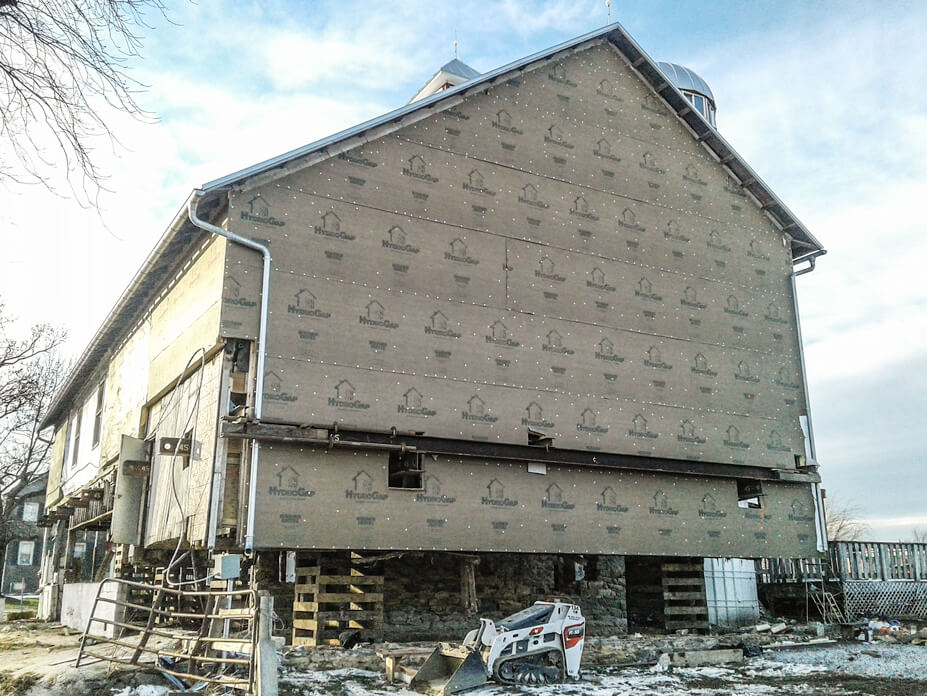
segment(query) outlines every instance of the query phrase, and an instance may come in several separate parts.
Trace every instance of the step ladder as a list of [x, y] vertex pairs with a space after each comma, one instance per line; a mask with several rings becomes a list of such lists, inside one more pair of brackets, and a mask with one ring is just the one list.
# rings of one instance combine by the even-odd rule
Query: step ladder
[[325, 554], [297, 559], [295, 591], [293, 610], [293, 645], [317, 646], [322, 645], [341, 645], [341, 634], [346, 631], [359, 631], [361, 641], [382, 641], [383, 613], [383, 575], [358, 564], [361, 558], [358, 554], [338, 554]]
[[822, 587], [819, 590], [816, 585], [809, 586], [809, 593], [814, 604], [821, 616], [823, 623], [847, 623], [847, 619], [840, 608], [835, 595]]

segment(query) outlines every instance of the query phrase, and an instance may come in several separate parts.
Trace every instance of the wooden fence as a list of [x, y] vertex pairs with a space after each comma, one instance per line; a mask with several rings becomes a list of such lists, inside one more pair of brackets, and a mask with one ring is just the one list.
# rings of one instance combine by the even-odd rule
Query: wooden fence
[[887, 542], [831, 542], [826, 556], [804, 559], [766, 558], [757, 561], [757, 580], [762, 583], [783, 583], [817, 581], [845, 582], [850, 581], [918, 581], [927, 582], [927, 543]]

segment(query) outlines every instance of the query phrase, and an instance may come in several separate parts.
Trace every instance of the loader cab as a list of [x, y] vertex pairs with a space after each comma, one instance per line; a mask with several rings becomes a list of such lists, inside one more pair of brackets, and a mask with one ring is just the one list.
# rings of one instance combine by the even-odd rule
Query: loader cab
[[555, 608], [554, 604], [537, 603], [503, 619], [496, 623], [497, 627], [510, 631], [546, 624], [550, 618]]

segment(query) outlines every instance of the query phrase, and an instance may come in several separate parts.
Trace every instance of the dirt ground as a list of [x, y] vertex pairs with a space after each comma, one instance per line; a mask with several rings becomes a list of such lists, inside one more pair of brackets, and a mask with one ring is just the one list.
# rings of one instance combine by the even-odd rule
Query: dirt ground
[[[744, 665], [660, 670], [652, 666], [614, 667], [592, 658], [581, 681], [557, 686], [516, 688], [489, 686], [469, 692], [474, 696], [500, 696], [511, 693], [563, 696], [927, 696], [927, 646], [874, 643], [844, 642], [829, 646], [765, 651], [761, 656], [747, 659]], [[113, 671], [103, 662], [76, 669], [72, 666], [78, 650], [79, 634], [54, 625], [25, 621], [0, 625], [0, 696], [164, 696], [170, 688], [162, 676], [151, 670]], [[387, 684], [372, 648], [364, 647], [349, 651], [330, 649], [322, 659], [311, 658], [285, 659], [281, 669], [280, 696], [413, 696], [405, 687]], [[353, 663], [365, 668], [330, 668]], [[648, 640], [640, 637], [620, 640]]]

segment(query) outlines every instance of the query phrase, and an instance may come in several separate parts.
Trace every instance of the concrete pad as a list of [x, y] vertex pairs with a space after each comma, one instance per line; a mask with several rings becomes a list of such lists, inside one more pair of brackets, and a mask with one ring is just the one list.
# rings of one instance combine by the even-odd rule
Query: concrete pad
[[739, 648], [731, 649], [689, 651], [668, 654], [670, 665], [681, 667], [695, 667], [728, 664], [740, 664], [744, 662], [743, 650]]

